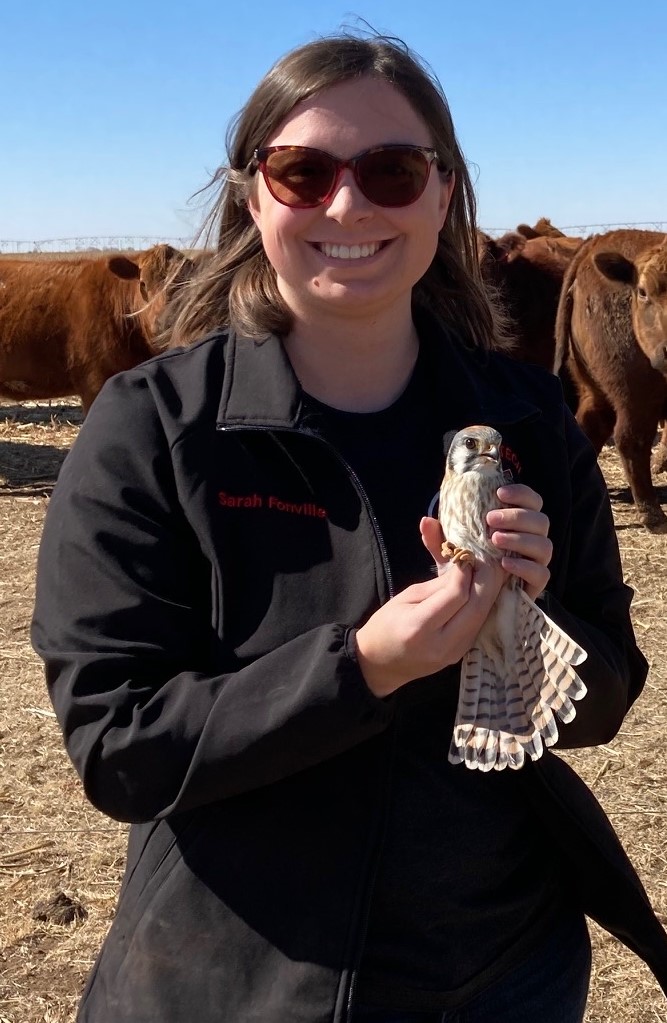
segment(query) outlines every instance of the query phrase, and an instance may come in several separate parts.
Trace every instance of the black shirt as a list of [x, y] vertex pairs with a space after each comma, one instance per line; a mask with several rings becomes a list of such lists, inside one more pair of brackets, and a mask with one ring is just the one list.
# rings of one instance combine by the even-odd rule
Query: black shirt
[[[513, 771], [483, 773], [447, 763], [457, 701], [459, 666], [404, 686], [397, 692], [396, 741], [391, 801], [373, 894], [356, 995], [360, 1002], [407, 1010], [445, 1009], [468, 989], [477, 991], [524, 957], [556, 915], [555, 884], [556, 861], [547, 837], [521, 802], [521, 788]], [[307, 398], [312, 425], [336, 446], [360, 480], [373, 508], [391, 568], [394, 593], [433, 574], [433, 561], [420, 540], [419, 520], [432, 509], [444, 469], [443, 436], [436, 426], [435, 403], [446, 396], [433, 394], [428, 367], [422, 354], [403, 394], [389, 408], [373, 413], [342, 412]]]

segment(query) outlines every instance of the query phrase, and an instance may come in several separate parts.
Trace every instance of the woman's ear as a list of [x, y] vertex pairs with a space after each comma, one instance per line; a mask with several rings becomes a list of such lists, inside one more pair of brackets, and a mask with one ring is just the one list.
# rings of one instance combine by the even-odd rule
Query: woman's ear
[[247, 207], [253, 220], [259, 231], [261, 231], [261, 216], [254, 192], [251, 192], [247, 199]]
[[259, 197], [261, 182], [261, 174], [258, 172], [248, 181], [246, 195], [246, 205], [258, 231], [262, 231], [262, 212]]
[[453, 171], [441, 182], [440, 201], [439, 209], [440, 219], [440, 231], [445, 223], [447, 214], [456, 182], [455, 172]]

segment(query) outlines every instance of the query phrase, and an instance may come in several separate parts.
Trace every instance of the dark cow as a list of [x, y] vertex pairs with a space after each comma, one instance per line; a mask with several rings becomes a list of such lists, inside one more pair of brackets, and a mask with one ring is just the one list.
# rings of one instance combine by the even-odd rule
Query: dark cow
[[154, 354], [151, 340], [168, 291], [188, 272], [189, 259], [169, 245], [159, 245], [135, 255], [116, 255], [97, 258], [57, 259], [0, 259], [0, 396], [16, 400], [41, 399], [78, 394], [86, 412], [106, 379], [121, 370], [130, 368]]
[[528, 240], [519, 232], [509, 232], [496, 240], [478, 231], [478, 251], [483, 279], [497, 290], [508, 314], [516, 343], [513, 355], [521, 361], [531, 362], [552, 370], [554, 359], [554, 336], [556, 315], [562, 282], [566, 271], [582, 239], [539, 237]]
[[[625, 229], [591, 237], [575, 257], [565, 277], [557, 318], [555, 371], [566, 365], [579, 395], [577, 419], [598, 452], [613, 434], [642, 524], [654, 531], [667, 532], [667, 518], [661, 508], [651, 478], [651, 450], [659, 421], [663, 419], [667, 400], [667, 370], [665, 350], [667, 343], [667, 244], [663, 233]], [[665, 444], [658, 448], [654, 468], [665, 468]]]

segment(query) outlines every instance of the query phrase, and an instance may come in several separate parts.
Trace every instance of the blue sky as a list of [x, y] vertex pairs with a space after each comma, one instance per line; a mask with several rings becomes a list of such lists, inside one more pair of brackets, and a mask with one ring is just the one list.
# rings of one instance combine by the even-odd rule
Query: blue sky
[[480, 226], [502, 229], [546, 215], [559, 226], [667, 221], [667, 1], [647, 0], [634, 6], [626, 0], [529, 0], [473, 0], [469, 3], [430, 0], [356, 0], [356, 5], [285, 0], [180, 0], [117, 0], [105, 6], [74, 0], [27, 0], [3, 6], [0, 47], [0, 241], [99, 236], [191, 238], [203, 214], [189, 199], [223, 160], [226, 126], [266, 70], [285, 51], [362, 17], [378, 30], [400, 36], [430, 64], [443, 85], [477, 188]]

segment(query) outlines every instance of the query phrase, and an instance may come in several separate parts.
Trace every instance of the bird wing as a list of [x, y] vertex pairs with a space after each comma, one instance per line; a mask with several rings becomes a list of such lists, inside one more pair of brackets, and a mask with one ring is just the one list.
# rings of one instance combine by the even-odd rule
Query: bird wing
[[468, 768], [484, 771], [522, 768], [527, 756], [535, 761], [558, 740], [557, 718], [567, 724], [576, 714], [573, 701], [583, 699], [587, 689], [573, 668], [586, 660], [587, 652], [549, 618], [521, 587], [515, 586], [505, 598], [517, 601], [515, 626], [510, 649], [505, 649], [501, 661], [489, 651], [481, 633], [475, 644], [463, 658], [457, 712], [448, 759], [453, 764], [465, 763]]

